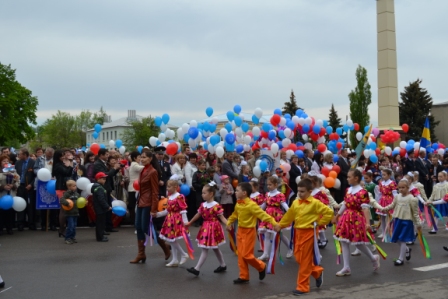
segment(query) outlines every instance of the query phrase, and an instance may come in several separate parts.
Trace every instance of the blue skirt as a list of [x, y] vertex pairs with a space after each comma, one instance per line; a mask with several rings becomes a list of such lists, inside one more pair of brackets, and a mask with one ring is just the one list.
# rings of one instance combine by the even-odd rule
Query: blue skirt
[[394, 228], [393, 233], [391, 238], [391, 242], [395, 243], [399, 241], [404, 242], [412, 242], [415, 240], [414, 225], [412, 221], [410, 220], [403, 220], [396, 218], [395, 217], [394, 224]]
[[444, 203], [446, 204], [434, 205], [435, 209], [439, 211], [443, 217], [448, 217], [448, 204]]

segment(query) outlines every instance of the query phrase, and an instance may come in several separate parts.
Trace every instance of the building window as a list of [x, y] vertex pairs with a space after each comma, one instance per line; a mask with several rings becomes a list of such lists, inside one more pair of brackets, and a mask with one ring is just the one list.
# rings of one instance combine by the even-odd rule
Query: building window
[[106, 140], [110, 139], [109, 138], [109, 132], [106, 132], [106, 137], [107, 135]]
[[117, 131], [115, 131], [115, 140], [117, 140]]
[[102, 138], [104, 142], [105, 139], [105, 133], [103, 131]]

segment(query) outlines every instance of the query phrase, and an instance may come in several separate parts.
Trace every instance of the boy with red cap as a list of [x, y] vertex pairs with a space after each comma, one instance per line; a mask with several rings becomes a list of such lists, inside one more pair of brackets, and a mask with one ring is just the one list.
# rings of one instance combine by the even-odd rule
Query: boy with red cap
[[111, 210], [111, 208], [108, 203], [107, 198], [107, 192], [103, 185], [105, 184], [107, 176], [104, 172], [98, 172], [95, 176], [96, 183], [94, 183], [91, 189], [91, 192], [93, 196], [93, 204], [96, 216], [96, 238], [98, 242], [107, 242], [108, 238], [104, 236], [104, 233], [106, 225], [106, 213]]

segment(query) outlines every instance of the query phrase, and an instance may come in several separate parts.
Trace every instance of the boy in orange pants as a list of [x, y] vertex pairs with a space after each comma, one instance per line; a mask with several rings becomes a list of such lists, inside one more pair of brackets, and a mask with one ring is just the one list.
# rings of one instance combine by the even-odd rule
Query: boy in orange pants
[[308, 179], [302, 179], [298, 185], [298, 197], [280, 221], [278, 231], [282, 228], [288, 227], [294, 220], [294, 254], [299, 267], [297, 282], [297, 287], [293, 292], [294, 296], [308, 293], [310, 289], [309, 282], [310, 275], [316, 279], [316, 287], [320, 287], [323, 282], [323, 269], [320, 265], [315, 265], [313, 260], [314, 252], [314, 238], [317, 238], [313, 223], [317, 222], [317, 226], [325, 225], [329, 223], [334, 214], [330, 208], [311, 196], [313, 188], [312, 182]]
[[238, 220], [237, 242], [238, 256], [238, 264], [240, 272], [238, 279], [234, 280], [235, 284], [249, 283], [249, 270], [248, 265], [250, 265], [256, 269], [259, 273], [259, 279], [264, 280], [266, 273], [266, 264], [254, 257], [254, 247], [257, 234], [256, 233], [256, 225], [257, 219], [271, 223], [274, 227], [275, 230], [280, 228], [276, 221], [259, 207], [256, 203], [249, 198], [249, 197], [252, 192], [252, 186], [248, 183], [240, 183], [236, 189], [235, 194], [237, 199], [237, 203], [234, 211], [227, 221], [227, 230], [232, 231], [232, 223]]

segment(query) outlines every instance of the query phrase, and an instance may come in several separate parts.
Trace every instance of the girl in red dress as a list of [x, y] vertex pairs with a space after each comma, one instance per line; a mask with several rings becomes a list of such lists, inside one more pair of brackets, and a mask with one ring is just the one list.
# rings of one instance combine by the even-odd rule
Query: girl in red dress
[[200, 206], [197, 214], [185, 226], [189, 226], [201, 217], [203, 218], [203, 223], [199, 231], [196, 239], [198, 246], [202, 248], [201, 255], [196, 266], [188, 269], [187, 271], [197, 276], [199, 275], [201, 267], [207, 258], [209, 249], [213, 249], [214, 252], [220, 264], [218, 268], [214, 270], [214, 273], [218, 273], [226, 271], [226, 266], [222, 253], [218, 247], [219, 246], [225, 243], [224, 231], [221, 225], [220, 221], [226, 225], [228, 220], [223, 215], [223, 209], [221, 205], [213, 200], [216, 192], [216, 182], [211, 182], [203, 187], [202, 192], [202, 197], [204, 201]]
[[[394, 198], [397, 194], [397, 185], [395, 181], [390, 179], [392, 174], [392, 170], [387, 168], [381, 171], [382, 175], [382, 180], [379, 186], [380, 196], [379, 203], [382, 207], [386, 207], [392, 203]], [[393, 214], [393, 210], [386, 212], [378, 210], [377, 209], [376, 213], [381, 216], [381, 223], [382, 233], [378, 238], [382, 239], [385, 233], [387, 217], [387, 212], [391, 215]]]

